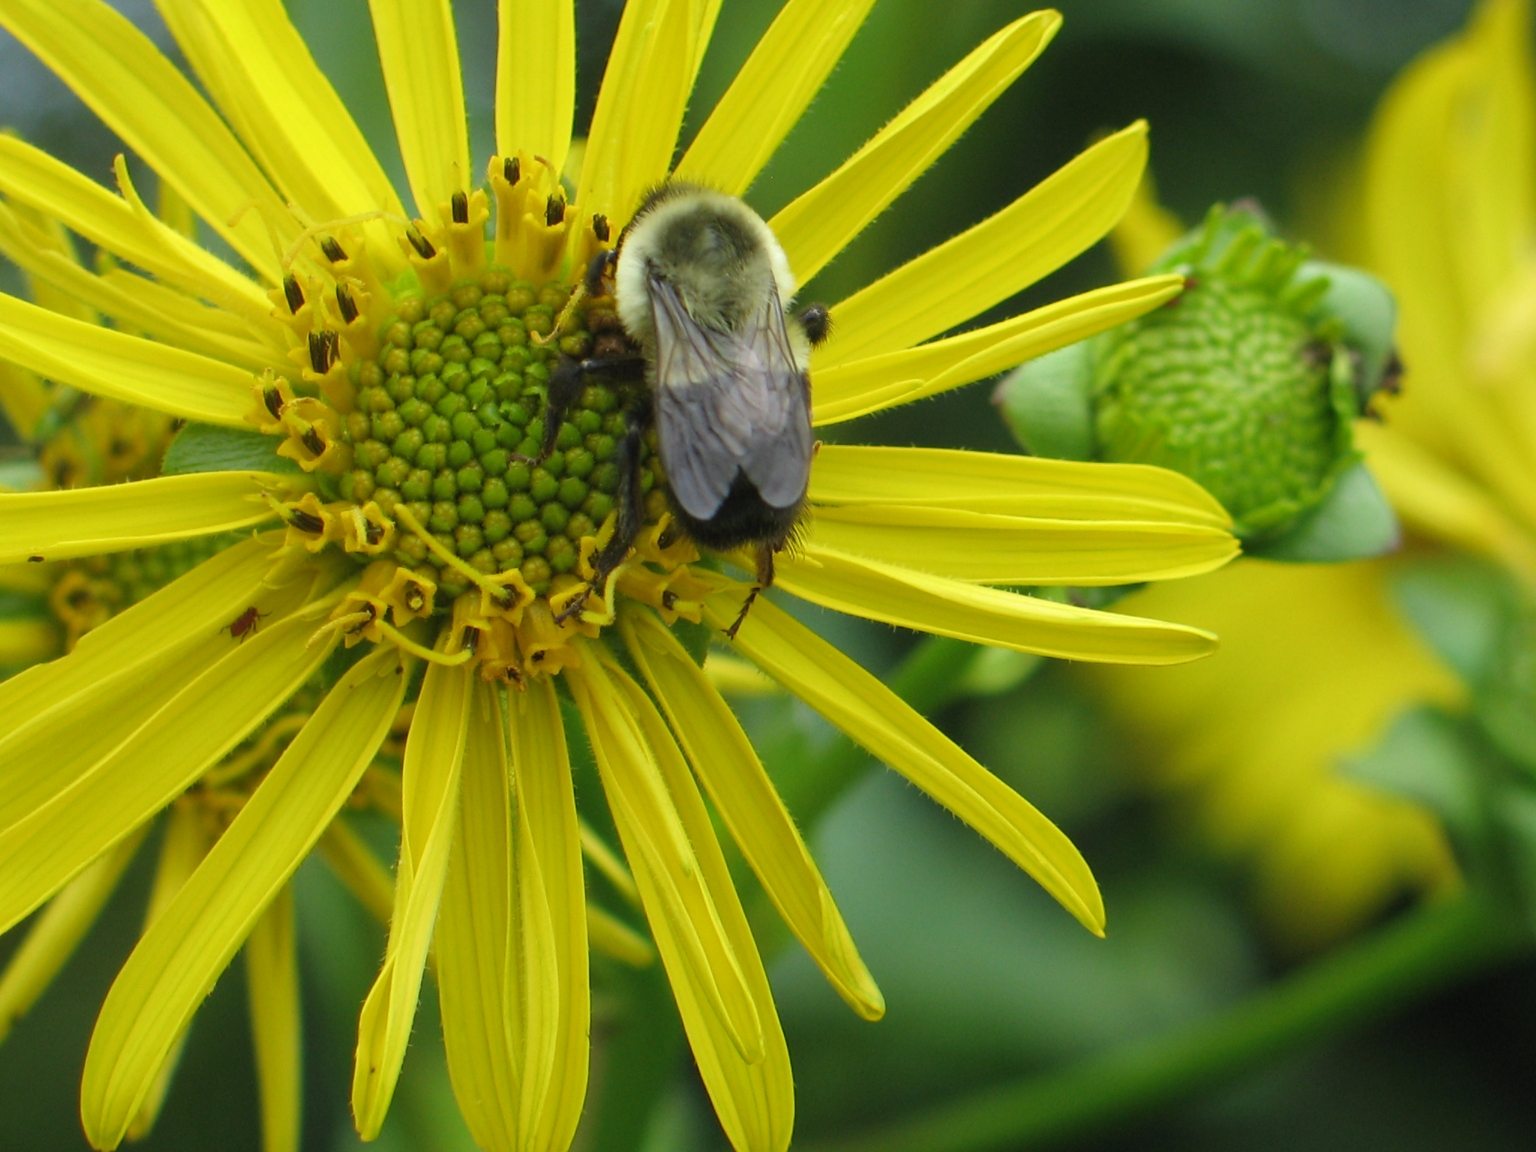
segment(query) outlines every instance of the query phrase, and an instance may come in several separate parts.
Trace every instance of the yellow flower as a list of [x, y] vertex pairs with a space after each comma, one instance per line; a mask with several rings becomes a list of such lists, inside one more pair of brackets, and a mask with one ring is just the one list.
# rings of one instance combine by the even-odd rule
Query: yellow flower
[[[501, 7], [496, 146], [485, 190], [472, 188], [457, 51], [448, 0], [374, 0], [374, 29], [417, 217], [412, 221], [276, 0], [176, 0], [161, 11], [218, 112], [137, 31], [99, 0], [2, 0], [0, 22], [50, 64], [250, 267], [239, 270], [147, 212], [118, 160], [119, 198], [16, 139], [0, 138], [0, 190], [150, 275], [74, 276], [65, 288], [123, 325], [116, 331], [0, 296], [0, 356], [54, 381], [207, 425], [194, 441], [243, 465], [90, 489], [0, 496], [0, 564], [101, 554], [278, 522], [84, 635], [72, 653], [0, 686], [0, 928], [14, 924], [124, 845], [319, 675], [334, 683], [155, 918], [107, 995], [85, 1063], [81, 1113], [92, 1144], [111, 1149], [131, 1130], [195, 1009], [242, 942], [277, 974], [291, 955], [286, 882], [366, 772], [409, 696], [416, 695], [403, 753], [400, 854], [384, 966], [362, 1010], [352, 1107], [363, 1137], [377, 1135], [397, 1080], [430, 947], [434, 949], [450, 1073], [470, 1130], [485, 1148], [565, 1149], [581, 1112], [587, 1078], [587, 940], [581, 852], [607, 859], [577, 821], [556, 677], [573, 699], [702, 1076], [731, 1142], [741, 1150], [786, 1148], [794, 1114], [788, 1056], [763, 969], [703, 801], [706, 793], [785, 920], [854, 1010], [876, 1019], [884, 1005], [806, 848], [734, 716], [670, 627], [680, 619], [734, 634], [735, 649], [987, 836], [1095, 932], [1104, 908], [1085, 861], [1048, 821], [855, 664], [771, 602], [707, 563], [671, 525], [661, 460], [646, 460], [645, 529], [610, 583], [597, 588], [593, 554], [612, 532], [616, 390], [592, 382], [543, 469], [528, 468], [554, 351], [578, 355], [616, 333], [611, 303], [571, 293], [590, 259], [616, 239], [646, 189], [670, 174], [741, 195], [810, 101], [867, 12], [870, 0], [790, 0], [674, 169], [677, 129], [718, 8], [707, 0], [635, 0], [625, 9], [578, 172], [572, 168], [573, 16], [568, 1]], [[1226, 513], [1187, 479], [1161, 471], [943, 451], [825, 445], [814, 463], [803, 541], [780, 561], [777, 584], [806, 600], [880, 621], [1031, 653], [1110, 662], [1174, 663], [1209, 653], [1214, 638], [1199, 630], [1066, 606], [993, 586], [1122, 583], [1207, 572], [1234, 555]], [[1156, 307], [1180, 288], [1177, 276], [1116, 285], [950, 338], [939, 338], [1094, 244], [1123, 210], [1146, 160], [1144, 124], [1106, 138], [1004, 210], [832, 307], [836, 334], [812, 359], [815, 421], [830, 424], [971, 382]], [[834, 172], [768, 221], [801, 282], [811, 277], [930, 164], [1043, 49], [1060, 23], [1049, 11], [1016, 20], [971, 53]], [[271, 1052], [291, 1052], [292, 988], [270, 996]]]
[[[1338, 233], [1349, 257], [1381, 276], [1397, 296], [1405, 388], [1378, 401], [1385, 423], [1357, 425], [1357, 441], [1400, 515], [1420, 539], [1492, 557], [1525, 582], [1536, 580], [1536, 508], [1529, 479], [1536, 462], [1536, 392], [1530, 364], [1536, 347], [1536, 211], [1531, 174], [1536, 168], [1536, 97], [1525, 0], [1484, 0], [1467, 29], [1411, 63], [1383, 98], [1366, 141], [1361, 186], [1335, 190], [1349, 207]], [[1135, 602], [1135, 610], [1179, 615], [1221, 630], [1225, 646], [1216, 661], [1151, 682], [1107, 674], [1116, 707], [1153, 740], [1165, 780], [1190, 789], [1217, 843], [1256, 861], [1261, 899], [1285, 942], [1302, 949], [1330, 943], [1409, 892], [1440, 892], [1458, 884], [1453, 855], [1432, 818], [1421, 809], [1341, 777], [1339, 762], [1376, 744], [1391, 717], [1417, 703], [1458, 705], [1465, 691], [1409, 631], [1390, 602], [1391, 562], [1307, 570], [1243, 563], [1219, 573], [1152, 591]], [[1145, 248], [1158, 223], [1149, 208], [1128, 212], [1126, 246]]]

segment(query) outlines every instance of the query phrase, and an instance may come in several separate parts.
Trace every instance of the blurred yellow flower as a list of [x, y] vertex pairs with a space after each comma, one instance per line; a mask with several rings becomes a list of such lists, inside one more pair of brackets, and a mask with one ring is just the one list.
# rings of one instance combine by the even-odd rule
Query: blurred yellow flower
[[[362, 1011], [351, 1102], [360, 1133], [378, 1135], [402, 1064], [429, 950], [434, 949], [450, 1076], [471, 1131], [485, 1149], [565, 1149], [581, 1114], [588, 1075], [587, 943], [615, 927], [587, 916], [581, 858], [624, 872], [578, 823], [556, 677], [579, 711], [642, 908], [674, 990], [702, 1078], [733, 1146], [744, 1151], [785, 1149], [794, 1119], [790, 1063], [764, 972], [703, 798], [707, 796], [787, 923], [855, 1011], [876, 1019], [885, 1006], [806, 847], [731, 711], [669, 626], [682, 619], [730, 634], [737, 651], [978, 829], [1096, 932], [1104, 910], [1087, 863], [1052, 824], [854, 663], [769, 601], [740, 616], [754, 586], [714, 571], [672, 527], [659, 461], [646, 462], [645, 530], [611, 582], [598, 587], [592, 555], [613, 530], [617, 472], [607, 457], [625, 426], [613, 389], [592, 382], [545, 467], [529, 469], [556, 350], [580, 356], [615, 331], [611, 301], [571, 298], [589, 260], [614, 242], [647, 188], [671, 174], [743, 194], [806, 107], [868, 11], [870, 0], [790, 0], [674, 169], [678, 129], [719, 5], [709, 0], [634, 0], [625, 9], [575, 180], [570, 180], [575, 47], [572, 4], [502, 5], [490, 191], [472, 187], [458, 54], [448, 0], [373, 0], [374, 29], [417, 219], [412, 220], [276, 0], [172, 0], [160, 9], [217, 112], [141, 34], [100, 0], [0, 0], [0, 23], [51, 65], [250, 267], [249, 275], [145, 211], [119, 158], [119, 198], [21, 141], [0, 137], [0, 191], [150, 274], [55, 272], [55, 285], [123, 324], [116, 330], [0, 296], [0, 356], [59, 383], [245, 435], [211, 443], [259, 445], [243, 465], [82, 490], [0, 495], [0, 562], [56, 561], [273, 524], [85, 634], [72, 652], [0, 686], [0, 928], [13, 925], [126, 844], [326, 668], [336, 677], [273, 762], [252, 773], [226, 828], [182, 875], [109, 991], [85, 1062], [81, 1110], [88, 1139], [105, 1150], [130, 1134], [196, 1008], [242, 943], [276, 965], [292, 948], [286, 882], [359, 784], [424, 669], [403, 750], [400, 851], [384, 965]], [[813, 465], [805, 538], [779, 565], [778, 585], [806, 600], [880, 621], [1023, 651], [1104, 662], [1178, 663], [1209, 653], [1215, 638], [1195, 629], [1067, 606], [993, 587], [1160, 579], [1212, 570], [1235, 553], [1227, 516], [1197, 485], [1163, 470], [932, 450], [825, 446]], [[837, 334], [812, 359], [817, 423], [841, 421], [974, 381], [1156, 307], [1180, 288], [1177, 276], [1121, 284], [937, 340], [1095, 243], [1122, 212], [1146, 161], [1144, 124], [1104, 139], [1007, 208], [832, 307]], [[1060, 19], [1045, 11], [1016, 20], [978, 47], [836, 170], [769, 221], [799, 280], [809, 279], [931, 164], [1047, 45]], [[292, 1083], [294, 997], [275, 994], [259, 1026], [289, 1038], [278, 1084]], [[269, 1149], [292, 1137], [292, 1100], [269, 1125]]]
[[[1536, 95], [1526, 0], [1484, 0], [1465, 30], [1409, 65], [1383, 98], [1367, 139], [1359, 186], [1334, 189], [1347, 256], [1384, 278], [1397, 297], [1405, 390], [1377, 400], [1385, 423], [1360, 422], [1355, 433], [1371, 467], [1416, 539], [1490, 556], [1528, 583], [1536, 576], [1536, 329]], [[1243, 562], [1217, 573], [1129, 600], [1131, 609], [1193, 620], [1221, 631], [1224, 650], [1204, 666], [1153, 678], [1107, 672], [1101, 678], [1134, 731], [1148, 738], [1163, 782], [1188, 791], [1216, 844], [1255, 861], [1261, 900], [1282, 940], [1300, 950], [1327, 944], [1410, 892], [1434, 892], [1456, 883], [1450, 850], [1428, 814], [1339, 776], [1340, 760], [1373, 745], [1392, 716], [1416, 703], [1456, 704], [1464, 692], [1398, 618], [1389, 598], [1390, 562], [1308, 569]], [[1143, 192], [1116, 232], [1122, 252], [1144, 252], [1172, 236], [1160, 208]]]

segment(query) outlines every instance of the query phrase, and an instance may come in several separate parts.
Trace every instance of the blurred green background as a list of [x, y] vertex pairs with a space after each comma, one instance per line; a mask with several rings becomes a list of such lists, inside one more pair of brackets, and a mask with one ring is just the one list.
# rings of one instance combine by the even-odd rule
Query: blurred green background
[[[1191, 1023], [1235, 1002], [1286, 969], [1247, 910], [1243, 877], [1214, 863], [1134, 786], [1136, 753], [1067, 668], [1049, 665], [1019, 688], [945, 709], [940, 725], [1070, 832], [1097, 871], [1110, 912], [1110, 938], [1097, 942], [982, 841], [887, 772], [871, 772], [828, 814], [815, 839], [824, 870], [890, 1006], [884, 1023], [864, 1025], [845, 1009], [799, 950], [783, 952], [772, 971], [797, 1073], [799, 1139], [808, 1144]], [[1064, 29], [1049, 50], [947, 155], [804, 293], [829, 302], [1008, 203], [1102, 132], [1147, 117], [1161, 200], [1189, 222], [1215, 201], [1256, 195], [1284, 226], [1306, 214], [1306, 188], [1347, 154], [1392, 72], [1465, 19], [1466, 0], [1066, 0]], [[1361, 1148], [1491, 1150], [1531, 1147], [1536, 1130], [1536, 966], [1525, 962], [1438, 994], [1385, 1022], [1301, 1049], [1192, 1098], [1057, 1146], [1080, 1149], [1320, 1150]], [[766, 215], [832, 168], [942, 71], [1027, 6], [1002, 0], [881, 0], [838, 72], [748, 197]], [[147, 854], [63, 977], [0, 1048], [0, 1150], [83, 1149], [74, 1103], [85, 1045], [100, 999], [135, 937], [148, 879]], [[357, 1009], [382, 950], [382, 934], [313, 861], [299, 879], [307, 1031], [306, 1150], [357, 1148], [345, 1106]], [[199, 1016], [163, 1117], [145, 1150], [259, 1147], [241, 968], [233, 965]], [[21, 47], [0, 33], [0, 121], [105, 183], [116, 143], [109, 132]], [[320, 62], [393, 172], [400, 174], [364, 0], [290, 0], [289, 8]], [[383, 1148], [429, 1151], [470, 1147], [452, 1106], [428, 993]], [[845, 439], [1013, 450], [982, 385], [836, 430]], [[477, 162], [490, 154], [495, 3], [459, 0], [455, 4]], [[695, 127], [775, 14], [775, 0], [725, 0], [689, 122]], [[703, 1093], [681, 1062], [644, 1142], [648, 1152], [723, 1148]], [[742, 708], [769, 766], [803, 756], [829, 739], [828, 727], [801, 705], [765, 698]], [[578, 131], [590, 113], [621, 3], [579, 0]], [[908, 634], [807, 610], [804, 615], [876, 672], [890, 669], [912, 641]], [[1117, 278], [1101, 248], [996, 311], [1000, 316]], [[148, 0], [118, 5], [162, 44], [171, 45]]]

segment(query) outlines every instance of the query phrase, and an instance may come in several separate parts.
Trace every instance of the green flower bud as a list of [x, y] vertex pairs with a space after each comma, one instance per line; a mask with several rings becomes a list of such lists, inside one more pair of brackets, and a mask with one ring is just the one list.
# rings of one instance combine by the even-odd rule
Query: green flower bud
[[1226, 507], [1248, 551], [1291, 560], [1345, 559], [1387, 551], [1397, 543], [1396, 521], [1353, 446], [1352, 422], [1367, 414], [1376, 392], [1395, 389], [1398, 369], [1391, 342], [1396, 309], [1387, 288], [1362, 271], [1305, 260], [1306, 252], [1275, 237], [1257, 206], [1213, 207], [1204, 224], [1175, 243], [1148, 272], [1179, 272], [1187, 278], [1184, 291], [1164, 306], [1113, 330], [1035, 360], [1005, 379], [995, 396], [1003, 415], [1028, 450], [1064, 459], [1150, 463], [1180, 471], [1199, 482]]

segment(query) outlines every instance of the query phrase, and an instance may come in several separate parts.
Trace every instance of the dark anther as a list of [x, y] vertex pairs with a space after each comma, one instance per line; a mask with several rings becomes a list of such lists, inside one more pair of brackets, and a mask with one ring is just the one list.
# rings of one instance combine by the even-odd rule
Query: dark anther
[[453, 221], [458, 224], [467, 224], [469, 219], [468, 199], [464, 192], [460, 191], [452, 193], [451, 200], [451, 211]]
[[1392, 395], [1400, 394], [1402, 390], [1402, 380], [1405, 369], [1403, 362], [1396, 348], [1390, 349], [1387, 360], [1383, 368], [1380, 389]]
[[413, 612], [419, 612], [424, 606], [425, 602], [425, 598], [420, 589], [413, 587], [406, 595], [406, 605]]
[[674, 521], [659, 535], [656, 541], [656, 547], [663, 551], [672, 546], [682, 533]]
[[295, 508], [290, 510], [289, 522], [293, 527], [302, 532], [313, 535], [319, 535], [325, 528], [322, 520], [310, 513]]
[[327, 260], [333, 263], [344, 261], [348, 258], [347, 253], [333, 237], [325, 236], [320, 239], [320, 247]]
[[604, 214], [598, 213], [592, 216], [592, 228], [595, 236], [600, 242], [607, 243], [610, 238], [610, 227], [608, 219]]
[[284, 402], [278, 389], [269, 386], [263, 389], [263, 400], [267, 409], [275, 419], [280, 418]]
[[503, 171], [504, 179], [510, 184], [515, 185], [520, 179], [520, 163], [517, 157], [509, 157], [504, 160]]
[[27, 559], [29, 563], [41, 563], [45, 561], [45, 557], [41, 555], [30, 555]]
[[344, 321], [349, 324], [356, 319], [359, 313], [356, 303], [348, 286], [344, 284], [338, 284], [336, 288], [336, 296], [339, 309]]
[[306, 430], [301, 438], [306, 448], [316, 457], [322, 456], [326, 449], [325, 443], [315, 428], [312, 426]]
[[384, 531], [383, 527], [377, 523], [372, 521], [366, 521], [365, 536], [367, 542], [370, 546], [377, 545], [383, 537]]
[[296, 314], [303, 307], [305, 300], [302, 290], [295, 276], [291, 274], [284, 278], [283, 285], [286, 300], [291, 314]]
[[663, 607], [669, 610], [673, 608], [678, 599], [678, 595], [670, 590], [664, 590], [661, 597]]
[[323, 375], [333, 366], [339, 354], [339, 334], [332, 330], [311, 331], [308, 337], [308, 347], [312, 370], [316, 373]]
[[564, 199], [557, 195], [550, 195], [547, 200], [545, 213], [546, 225], [553, 227], [563, 222], [566, 205]]
[[472, 654], [476, 652], [480, 637], [480, 629], [473, 627], [466, 627], [464, 631], [463, 646], [466, 649]]
[[414, 224], [406, 228], [406, 236], [408, 241], [420, 257], [425, 260], [431, 260], [436, 254], [435, 248], [426, 238]]
[[377, 617], [377, 610], [373, 604], [365, 601], [362, 606], [362, 610], [366, 618], [348, 630], [349, 635], [358, 635], [371, 625]]

